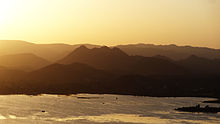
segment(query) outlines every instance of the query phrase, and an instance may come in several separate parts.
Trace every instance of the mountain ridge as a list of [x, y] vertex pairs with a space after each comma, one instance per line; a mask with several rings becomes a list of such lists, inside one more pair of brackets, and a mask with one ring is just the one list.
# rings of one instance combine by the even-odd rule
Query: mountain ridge
[[[167, 45], [162, 45], [146, 44], [141, 43], [137, 44], [133, 44], [123, 45], [110, 46], [113, 47], [117, 47], [119, 48], [127, 54], [132, 55], [137, 55], [141, 56], [150, 57], [158, 55], [165, 56], [175, 60], [179, 60], [184, 59], [188, 57], [193, 54], [197, 55], [198, 56], [206, 58], [213, 59], [217, 58], [220, 59], [220, 49], [217, 49], [205, 47], [181, 46], [173, 45], [175, 44]], [[61, 59], [70, 53], [75, 49], [82, 45], [84, 45], [89, 48], [102, 47], [101, 45], [85, 44], [77, 44], [73, 45], [61, 43], [49, 44], [39, 44], [16, 40], [0, 40], [0, 55], [14, 54], [25, 53], [32, 53], [40, 57], [50, 61], [55, 62]]]
[[27, 71], [31, 71], [39, 69], [50, 64], [51, 62], [48, 61], [31, 53], [23, 53], [19, 54], [13, 54], [0, 56], [0, 65], [5, 67], [13, 69], [17, 69]]
[[184, 73], [182, 68], [177, 65], [176, 64], [171, 62], [164, 59], [155, 58], [151, 57], [134, 56], [130, 56], [125, 53], [118, 48], [110, 48], [105, 46], [100, 48], [97, 48], [89, 49], [84, 46], [81, 46], [65, 57], [59, 61], [58, 62], [58, 63], [65, 64], [70, 64], [76, 62], [87, 64], [96, 68], [101, 69], [115, 71], [122, 71], [131, 73], [150, 74], [170, 74], [168, 73], [177, 74]]
[[145, 44], [130, 44], [128, 45], [118, 45], [117, 47], [124, 51], [130, 55], [136, 55], [147, 56], [151, 56], [160, 55], [168, 57], [175, 60], [185, 59], [186, 58], [193, 54], [197, 56], [198, 56], [211, 59], [218, 58], [220, 58], [220, 49], [214, 49], [206, 47], [201, 47], [183, 46], [178, 46], [173, 44], [167, 45], [163, 45]]

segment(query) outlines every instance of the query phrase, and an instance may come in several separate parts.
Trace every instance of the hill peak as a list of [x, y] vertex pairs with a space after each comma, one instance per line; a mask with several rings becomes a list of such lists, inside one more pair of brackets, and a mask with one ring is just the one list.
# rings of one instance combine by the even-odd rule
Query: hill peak
[[19, 40], [0, 40], [0, 44], [2, 45], [15, 44], [15, 45], [18, 44], [30, 44], [28, 45], [33, 44], [35, 44], [30, 42]]
[[188, 60], [212, 60], [210, 59], [209, 59], [201, 57], [195, 55], [191, 55], [187, 58], [185, 59]]
[[99, 48], [101, 49], [110, 50], [110, 48], [106, 46], [102, 46], [102, 47]]
[[69, 56], [73, 54], [78, 54], [80, 55], [85, 54], [92, 55], [90, 54], [99, 55], [105, 55], [103, 54], [107, 55], [105, 54], [111, 55], [124, 56], [128, 56], [127, 54], [120, 49], [115, 47], [111, 48], [106, 46], [103, 46], [99, 48], [94, 48], [90, 49], [83, 45], [81, 45], [81, 46], [77, 48], [70, 54], [69, 55]]
[[0, 65], [4, 66], [5, 67], [13, 69], [17, 69], [26, 71], [30, 71], [38, 69], [47, 65], [51, 63], [50, 62], [42, 58], [35, 55], [36, 54], [28, 53], [22, 53], [20, 54], [12, 54], [1, 56], [0, 57]]
[[82, 45], [78, 48], [76, 49], [89, 49], [84, 45]]
[[64, 58], [62, 60], [58, 61], [58, 63], [65, 64], [70, 64], [76, 62], [82, 63], [94, 66], [95, 65], [100, 65], [96, 67], [102, 67], [108, 63], [108, 64], [113, 63], [117, 64], [116, 62], [121, 59], [125, 59], [126, 57], [126, 61], [129, 56], [118, 48], [110, 48], [106, 46], [104, 46], [99, 48], [95, 48], [89, 49], [88, 48], [84, 46], [80, 46], [80, 47], [74, 50], [74, 51]]
[[81, 46], [75, 49], [74, 51], [82, 51], [89, 50], [85, 45], [81, 45]]

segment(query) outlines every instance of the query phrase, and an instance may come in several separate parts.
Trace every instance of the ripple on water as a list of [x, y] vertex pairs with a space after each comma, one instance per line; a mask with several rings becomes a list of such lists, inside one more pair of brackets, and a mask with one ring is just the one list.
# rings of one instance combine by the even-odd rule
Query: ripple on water
[[[14, 124], [29, 124], [33, 122], [44, 124], [58, 124], [62, 123], [66, 124], [73, 123], [82, 124], [86, 124], [115, 123], [120, 124], [124, 123], [143, 124], [180, 124], [178, 123], [187, 124], [216, 124], [220, 123], [220, 114], [207, 114], [185, 113], [172, 110], [177, 107], [188, 106], [197, 104], [206, 105], [201, 103], [201, 101], [210, 99], [204, 98], [164, 98], [140, 97], [117, 95], [106, 95], [88, 94], [84, 95], [84, 94], [68, 96], [46, 95], [45, 94], [40, 96], [33, 96], [31, 97], [23, 95], [15, 96], [17, 95], [4, 96], [0, 96], [1, 99], [0, 104], [0, 123]], [[219, 104], [212, 104], [216, 106], [219, 106]], [[43, 109], [46, 112], [42, 112]], [[79, 99], [76, 97], [80, 97]]]

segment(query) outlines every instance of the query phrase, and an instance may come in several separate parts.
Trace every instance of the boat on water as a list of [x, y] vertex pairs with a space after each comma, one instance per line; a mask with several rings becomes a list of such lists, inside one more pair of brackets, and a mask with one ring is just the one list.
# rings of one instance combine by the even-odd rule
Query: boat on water
[[220, 112], [220, 107], [209, 107], [208, 105], [204, 107], [200, 107], [200, 105], [195, 105], [197, 106], [187, 107], [183, 107], [174, 109], [178, 111], [191, 112], [196, 112], [211, 113], [216, 113]]

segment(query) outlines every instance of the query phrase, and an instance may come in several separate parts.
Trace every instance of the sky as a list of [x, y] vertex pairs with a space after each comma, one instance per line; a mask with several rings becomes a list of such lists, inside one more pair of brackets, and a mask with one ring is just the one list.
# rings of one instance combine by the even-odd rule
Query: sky
[[172, 44], [183, 45], [202, 46], [216, 48], [220, 48], [220, 0], [0, 0], [0, 40], [23, 40], [36, 43], [66, 43], [73, 44], [86, 43], [104, 45], [108, 45], [141, 43], [162, 44]]

